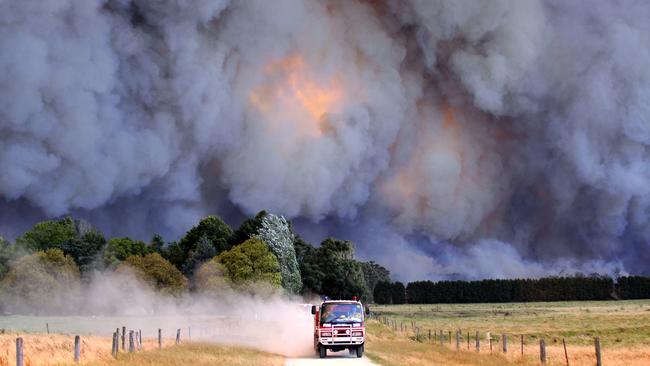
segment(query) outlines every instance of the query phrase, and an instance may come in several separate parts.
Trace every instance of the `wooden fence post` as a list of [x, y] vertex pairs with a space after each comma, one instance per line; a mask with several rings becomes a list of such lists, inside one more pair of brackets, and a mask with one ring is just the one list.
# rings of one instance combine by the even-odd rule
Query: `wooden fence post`
[[142, 351], [142, 333], [141, 328], [138, 332], [138, 351]]
[[75, 363], [79, 363], [80, 355], [80, 336], [78, 335], [76, 335], [74, 339], [74, 361]]
[[542, 364], [545, 364], [546, 362], [546, 354], [545, 343], [544, 339], [541, 339], [540, 342], [540, 360]]
[[565, 340], [564, 338], [562, 339], [564, 351], [566, 363], [566, 366], [569, 366], [568, 354], [567, 352]]
[[117, 357], [117, 355], [119, 351], [119, 337], [118, 332], [114, 332], [113, 335], [112, 353], [113, 357]]
[[596, 337], [595, 340], [595, 350], [596, 356], [597, 366], [602, 366], [601, 349], [600, 345], [600, 341], [599, 337]]
[[521, 354], [522, 358], [524, 354], [524, 337], [525, 336], [521, 335]]
[[505, 353], [507, 353], [507, 335], [505, 334], [502, 335], [503, 351]]
[[122, 327], [121, 342], [121, 347], [123, 351], [126, 349], [125, 339], [126, 335], [125, 336], [126, 331], [126, 327], [124, 326]]
[[134, 336], [134, 332], [135, 331], [131, 330], [129, 332], [129, 353], [133, 353], [135, 350]]
[[176, 343], [177, 345], [180, 344], [180, 339], [181, 329], [177, 329], [176, 338]]
[[468, 331], [467, 336], [467, 349], [469, 352], [470, 348], [470, 334]]
[[161, 330], [159, 327], [158, 332], [158, 344], [160, 350], [162, 347], [162, 341]]
[[428, 333], [428, 340], [431, 341], [431, 331], [429, 328]]
[[23, 342], [23, 339], [20, 337], [19, 336], [16, 340], [16, 366], [24, 366]]
[[46, 326], [47, 334], [50, 334], [49, 325], [49, 323], [46, 323]]
[[459, 350], [460, 346], [460, 332], [458, 329], [456, 332], [456, 349]]
[[476, 351], [479, 352], [480, 352], [480, 338], [478, 330], [476, 333]]

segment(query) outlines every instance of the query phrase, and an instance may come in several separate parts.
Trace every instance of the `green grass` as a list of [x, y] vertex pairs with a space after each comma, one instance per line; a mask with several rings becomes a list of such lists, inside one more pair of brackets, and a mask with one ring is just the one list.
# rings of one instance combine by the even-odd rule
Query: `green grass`
[[402, 323], [410, 325], [413, 320], [426, 334], [429, 329], [436, 330], [452, 331], [452, 336], [456, 329], [461, 329], [464, 333], [469, 330], [472, 340], [477, 330], [483, 338], [486, 332], [490, 332], [495, 336], [506, 334], [519, 336], [523, 334], [528, 342], [536, 342], [542, 337], [548, 342], [560, 342], [563, 337], [567, 343], [574, 345], [591, 345], [595, 336], [600, 337], [602, 342], [611, 347], [623, 347], [650, 346], [650, 300], [631, 301], [561, 302], [527, 303], [411, 305], [372, 306], [373, 313], [377, 316], [385, 316], [397, 320], [398, 324]]

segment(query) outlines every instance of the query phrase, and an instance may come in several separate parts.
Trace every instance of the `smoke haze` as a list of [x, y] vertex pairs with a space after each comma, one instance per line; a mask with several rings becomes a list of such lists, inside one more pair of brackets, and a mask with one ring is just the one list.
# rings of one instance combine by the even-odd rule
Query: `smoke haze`
[[333, 234], [355, 240], [360, 258], [377, 260], [388, 267], [397, 279], [465, 277], [471, 278], [531, 276], [578, 271], [647, 273], [650, 256], [650, 165], [648, 161], [650, 101], [650, 3], [631, 1], [608, 2], [508, 0], [487, 2], [418, 0], [352, 1], [252, 1], [28, 0], [0, 2], [0, 235], [14, 237], [38, 220], [70, 213], [91, 220], [108, 233], [148, 238], [154, 231], [175, 239], [207, 213], [217, 213], [233, 223], [264, 208], [295, 221], [298, 233], [311, 240]]

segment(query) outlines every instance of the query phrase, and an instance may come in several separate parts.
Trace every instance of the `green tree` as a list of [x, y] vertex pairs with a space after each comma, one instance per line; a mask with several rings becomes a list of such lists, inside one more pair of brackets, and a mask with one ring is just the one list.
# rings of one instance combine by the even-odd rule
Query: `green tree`
[[152, 253], [144, 256], [133, 255], [129, 257], [117, 268], [117, 272], [133, 271], [137, 277], [157, 290], [167, 294], [178, 295], [184, 292], [187, 288], [188, 281], [179, 270], [168, 261], [163, 258], [159, 253]]
[[265, 211], [261, 211], [253, 218], [249, 218], [243, 221], [237, 230], [235, 230], [230, 243], [234, 246], [240, 244], [249, 239], [254, 237], [262, 226], [262, 222], [265, 216], [266, 217], [268, 213]]
[[191, 252], [195, 251], [199, 241], [204, 235], [212, 243], [217, 253], [230, 249], [230, 245], [233, 235], [233, 229], [217, 216], [207, 216], [199, 222], [199, 224], [190, 229], [178, 244], [182, 252], [181, 258], [178, 258], [178, 262], [173, 264], [181, 270], [189, 257]]
[[78, 298], [80, 285], [80, 274], [79, 269], [72, 257], [66, 255], [59, 249], [48, 249], [21, 258], [13, 263], [10, 270], [0, 283], [0, 306], [6, 311], [14, 313], [29, 313], [48, 314], [73, 313], [76, 309], [69, 307]]
[[41, 251], [49, 249], [61, 249], [66, 255], [70, 255], [81, 269], [83, 273], [92, 268], [93, 262], [106, 243], [105, 239], [102, 233], [85, 220], [75, 220], [70, 217], [57, 220], [50, 220], [37, 223], [28, 231], [16, 240], [16, 244], [30, 251]]
[[280, 267], [277, 259], [269, 249], [267, 244], [256, 238], [252, 238], [239, 245], [234, 247], [228, 251], [223, 252], [218, 256], [218, 260], [224, 267], [225, 273], [235, 286], [245, 287], [258, 283], [268, 284], [272, 287], [280, 287], [281, 281]]
[[321, 294], [326, 295], [334, 299], [349, 299], [353, 296], [359, 296], [362, 300], [366, 301], [369, 292], [366, 286], [362, 268], [359, 262], [354, 260], [354, 244], [349, 241], [340, 240], [332, 238], [327, 238], [317, 250], [316, 256], [318, 260], [319, 271], [324, 274], [321, 286]]
[[406, 290], [404, 284], [398, 281], [398, 282], [393, 283], [392, 288], [391, 296], [393, 305], [394, 304], [405, 304], [406, 302]]
[[195, 250], [191, 252], [189, 257], [185, 263], [183, 268], [183, 272], [187, 274], [193, 274], [196, 268], [201, 264], [213, 258], [217, 254], [215, 249], [211, 241], [205, 236], [204, 236], [199, 239]]
[[378, 264], [373, 261], [368, 262], [361, 262], [361, 264], [367, 288], [370, 294], [368, 297], [367, 301], [372, 302], [374, 301], [373, 296], [376, 284], [382, 281], [385, 282], [390, 282], [390, 272], [385, 268]]
[[298, 294], [302, 287], [301, 277], [299, 267], [296, 258], [296, 254], [294, 246], [294, 235], [287, 220], [283, 217], [271, 214], [268, 214], [262, 218], [262, 224], [255, 236], [267, 244], [272, 252], [277, 258], [279, 263], [282, 280], [282, 287], [290, 294]]
[[164, 252], [165, 243], [162, 237], [158, 234], [154, 234], [149, 245], [152, 251], [158, 253], [162, 255]]
[[299, 265], [303, 285], [301, 291], [303, 295], [321, 294], [322, 282], [324, 274], [320, 269], [318, 254], [318, 250], [311, 245], [298, 237], [294, 241], [294, 246], [296, 254], [296, 258]]
[[103, 253], [104, 262], [106, 266], [116, 266], [121, 262], [132, 256], [143, 256], [152, 252], [152, 249], [142, 241], [134, 240], [127, 237], [122, 238], [114, 238], [110, 239]]
[[375, 303], [380, 304], [392, 304], [392, 284], [387, 281], [379, 281], [375, 286], [373, 293], [373, 298]]

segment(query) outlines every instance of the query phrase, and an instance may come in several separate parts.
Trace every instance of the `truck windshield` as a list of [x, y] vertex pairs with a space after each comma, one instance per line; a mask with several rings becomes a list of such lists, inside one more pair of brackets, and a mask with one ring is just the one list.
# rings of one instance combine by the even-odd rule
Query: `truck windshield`
[[321, 323], [359, 323], [363, 321], [363, 310], [361, 305], [357, 303], [352, 303], [348, 304], [342, 303], [332, 303], [328, 304], [323, 304], [321, 310]]

